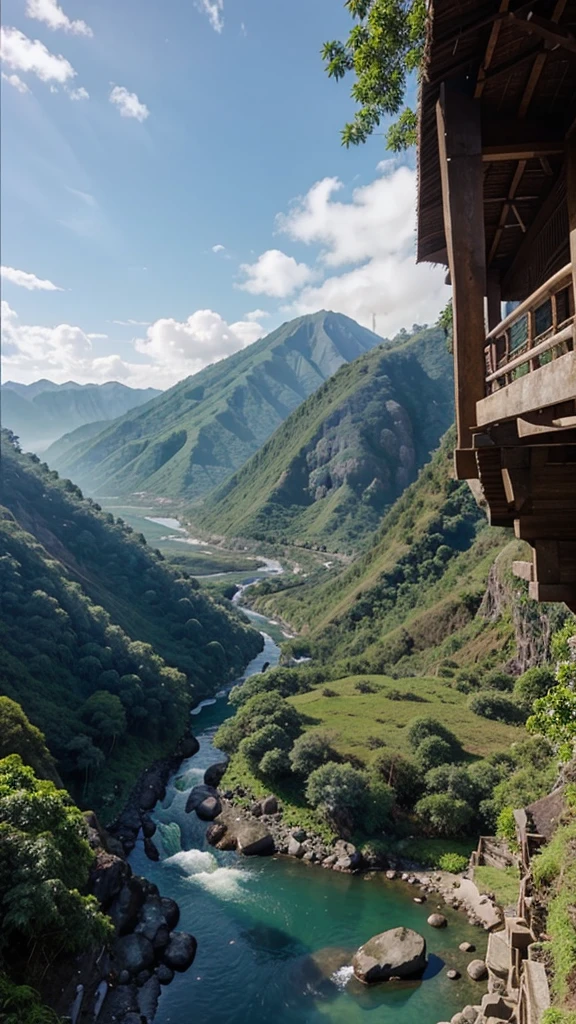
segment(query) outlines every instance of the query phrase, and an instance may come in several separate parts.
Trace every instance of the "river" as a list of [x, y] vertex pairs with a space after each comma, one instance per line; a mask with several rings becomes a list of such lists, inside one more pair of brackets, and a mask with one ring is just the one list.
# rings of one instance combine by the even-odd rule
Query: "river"
[[[425, 921], [438, 902], [432, 898], [423, 906], [413, 903], [414, 888], [400, 882], [389, 882], [380, 873], [362, 877], [340, 874], [285, 857], [249, 858], [212, 849], [205, 840], [206, 824], [184, 810], [189, 790], [202, 780], [206, 767], [223, 758], [212, 742], [216, 730], [232, 711], [224, 694], [196, 711], [192, 728], [200, 743], [199, 753], [184, 762], [170, 781], [165, 799], [152, 812], [159, 829], [154, 837], [162, 857], [156, 864], [146, 858], [140, 838], [129, 860], [134, 870], [157, 884], [162, 894], [176, 899], [182, 912], [178, 928], [195, 934], [199, 947], [193, 966], [163, 990], [154, 1024], [331, 1024], [435, 1024], [450, 1017], [468, 1003], [479, 1002], [483, 989], [466, 978], [465, 968], [470, 956], [459, 952], [458, 944], [465, 940], [475, 943], [481, 957], [485, 949], [485, 936], [456, 911], [442, 907], [450, 925], [444, 930], [431, 929]], [[430, 955], [428, 970], [423, 981], [366, 987], [352, 979], [349, 965], [353, 951], [375, 933], [404, 924], [425, 934]], [[253, 612], [248, 613], [265, 637], [265, 648], [247, 668], [245, 676], [260, 672], [264, 663], [277, 664], [280, 649], [266, 632], [267, 620]], [[464, 972], [456, 983], [446, 977], [445, 964]]]

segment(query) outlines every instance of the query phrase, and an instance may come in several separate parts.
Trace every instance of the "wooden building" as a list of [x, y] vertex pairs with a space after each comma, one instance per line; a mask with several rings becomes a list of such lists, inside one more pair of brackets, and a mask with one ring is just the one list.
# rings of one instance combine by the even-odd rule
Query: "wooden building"
[[[419, 147], [418, 260], [447, 265], [453, 296], [457, 432], [456, 477], [467, 480], [494, 525], [514, 526], [515, 534], [533, 545], [533, 562], [515, 562], [515, 573], [530, 581], [530, 595], [538, 600], [561, 601], [576, 609], [576, 0], [429, 0], [429, 24], [420, 101]], [[519, 304], [505, 317], [503, 303]]]

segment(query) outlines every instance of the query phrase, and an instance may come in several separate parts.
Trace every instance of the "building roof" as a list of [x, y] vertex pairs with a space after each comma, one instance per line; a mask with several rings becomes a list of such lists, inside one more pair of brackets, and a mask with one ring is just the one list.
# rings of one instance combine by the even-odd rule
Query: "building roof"
[[[576, 121], [576, 0], [535, 0], [521, 5], [510, 0], [429, 0], [429, 17], [419, 109], [419, 134], [418, 261], [447, 263], [436, 120], [436, 106], [442, 82], [451, 80], [481, 102], [483, 139], [506, 143], [511, 134], [523, 143], [546, 139], [562, 142]], [[522, 298], [568, 261], [568, 234], [562, 152], [549, 152], [541, 157], [522, 159], [485, 159], [484, 208], [488, 267], [501, 272], [504, 298]]]

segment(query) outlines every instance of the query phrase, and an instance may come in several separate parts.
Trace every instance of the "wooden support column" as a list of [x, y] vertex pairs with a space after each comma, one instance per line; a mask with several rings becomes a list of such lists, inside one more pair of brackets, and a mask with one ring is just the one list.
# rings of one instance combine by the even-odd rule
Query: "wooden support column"
[[[570, 241], [570, 252], [571, 256], [574, 298], [574, 308], [576, 312], [576, 128], [566, 140], [566, 148], [567, 198]], [[576, 349], [576, 320], [574, 330], [574, 341]]]
[[480, 103], [443, 83], [437, 106], [437, 121], [445, 231], [453, 295], [457, 441], [458, 449], [472, 448], [471, 429], [476, 424], [476, 403], [485, 397], [485, 376], [484, 345], [485, 341], [484, 298], [486, 291], [486, 254], [483, 209], [483, 177]]
[[487, 280], [487, 309], [488, 331], [492, 331], [502, 321], [501, 302], [501, 292], [500, 275], [493, 271], [488, 273]]

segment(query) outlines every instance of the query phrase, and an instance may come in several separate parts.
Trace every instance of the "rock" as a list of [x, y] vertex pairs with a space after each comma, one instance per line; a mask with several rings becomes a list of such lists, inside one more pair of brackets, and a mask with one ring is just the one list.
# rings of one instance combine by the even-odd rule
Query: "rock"
[[314, 850], [310, 850], [305, 852], [302, 859], [307, 862], [316, 862], [316, 854]]
[[221, 850], [232, 850], [236, 849], [236, 842], [234, 836], [228, 836], [228, 830], [225, 824], [221, 822], [214, 822], [208, 828], [206, 832], [206, 838], [209, 844]]
[[195, 755], [200, 748], [199, 742], [194, 735], [189, 734], [189, 735], [183, 737], [179, 744], [179, 753], [183, 760]]
[[136, 985], [140, 987], [150, 978], [151, 974], [150, 970], [143, 970], [136, 975], [135, 981]]
[[128, 864], [120, 857], [107, 853], [101, 849], [97, 852], [94, 865], [90, 874], [90, 888], [105, 911], [119, 893], [125, 881], [131, 874], [131, 870]]
[[118, 977], [118, 985], [124, 985], [129, 984], [130, 980], [130, 976], [129, 972], [125, 969], [124, 969], [119, 972]]
[[205, 800], [210, 797], [214, 798], [218, 798], [218, 793], [215, 788], [204, 784], [200, 784], [192, 788], [188, 796], [185, 808], [186, 813], [190, 813], [192, 810], [196, 810], [199, 805]]
[[226, 805], [219, 816], [207, 831], [207, 838], [210, 843], [220, 849], [231, 850], [235, 849], [246, 856], [257, 855], [268, 855], [274, 853], [275, 849], [274, 838], [262, 822], [253, 820], [248, 820], [239, 814], [233, 806]]
[[156, 970], [156, 974], [161, 985], [165, 985], [170, 983], [174, 977], [174, 971], [169, 967], [165, 964], [161, 963]]
[[335, 870], [346, 871], [353, 871], [357, 870], [361, 867], [363, 859], [361, 854], [354, 845], [343, 840], [339, 840], [334, 844], [334, 848], [337, 859], [334, 866]]
[[157, 933], [162, 926], [166, 927], [167, 924], [161, 900], [159, 896], [149, 896], [144, 903], [140, 911], [138, 924], [136, 925], [135, 932], [139, 934], [143, 934], [149, 941], [153, 942]]
[[153, 1019], [157, 1009], [160, 992], [160, 981], [156, 975], [152, 975], [144, 984], [140, 989], [137, 995], [138, 1008], [143, 1017], [150, 1023]]
[[446, 973], [447, 978], [451, 980], [458, 980], [461, 976], [460, 972], [455, 969], [449, 969]]
[[152, 966], [154, 959], [154, 952], [151, 941], [141, 934], [135, 933], [118, 938], [114, 950], [114, 954], [119, 971], [126, 970], [133, 976]]
[[163, 960], [166, 965], [176, 971], [183, 972], [192, 964], [196, 953], [197, 943], [195, 938], [189, 934], [184, 932], [170, 932], [170, 941], [163, 954]]
[[352, 963], [355, 976], [364, 983], [370, 983], [387, 980], [392, 977], [405, 978], [418, 977], [423, 973], [427, 960], [425, 939], [412, 929], [400, 927], [388, 930], [373, 937], [355, 953]]
[[260, 802], [256, 802], [251, 805], [250, 811], [253, 816], [258, 817], [262, 816], [262, 810]]
[[386, 878], [389, 880], [395, 880], [397, 876], [397, 872], [394, 870], [390, 869], [386, 871]]
[[141, 810], [146, 811], [152, 810], [156, 803], [164, 798], [166, 791], [166, 785], [160, 768], [149, 772], [142, 786], [139, 797], [139, 806]]
[[246, 822], [237, 830], [236, 837], [236, 847], [239, 852], [247, 856], [251, 856], [255, 855], [259, 856], [270, 855], [275, 852], [275, 846], [273, 837], [264, 826], [257, 822], [254, 823]]
[[141, 881], [135, 876], [131, 876], [124, 884], [117, 897], [108, 911], [119, 935], [124, 935], [131, 931], [136, 923], [139, 911], [144, 902], [145, 895]]
[[448, 923], [447, 918], [443, 915], [439, 913], [433, 913], [427, 918], [427, 922], [431, 927], [438, 928], [442, 928], [446, 927]]
[[143, 814], [141, 818], [142, 824], [142, 831], [145, 838], [151, 838], [155, 834], [156, 830], [156, 823], [152, 820], [148, 814]]
[[131, 1011], [126, 1014], [122, 1016], [122, 1024], [142, 1024], [142, 1018], [140, 1013], [136, 1011]]
[[152, 839], [147, 836], [144, 840], [144, 851], [147, 857], [151, 860], [156, 862], [159, 861], [160, 857], [158, 849]]
[[288, 847], [288, 855], [293, 857], [302, 858], [305, 852], [305, 848], [301, 842], [300, 842], [293, 837], [289, 840]]
[[465, 942], [460, 943], [458, 948], [462, 952], [470, 953], [475, 952], [476, 947], [471, 943]]
[[467, 967], [467, 973], [472, 980], [481, 981], [485, 979], [488, 973], [486, 965], [484, 961], [479, 959], [475, 959], [470, 962]]
[[335, 863], [337, 859], [336, 855], [332, 854], [325, 857], [322, 862], [322, 866], [328, 868], [332, 868]]
[[221, 813], [222, 807], [219, 797], [209, 796], [196, 807], [196, 814], [201, 820], [212, 821]]
[[478, 1009], [474, 1006], [469, 1004], [470, 1005], [465, 1006], [461, 1012], [461, 1016], [462, 1016], [466, 1024], [476, 1024], [479, 1013]]
[[414, 897], [413, 900], [416, 904], [424, 904], [426, 901], [426, 896], [422, 895], [423, 896]]
[[261, 800], [260, 803], [261, 809], [263, 814], [276, 814], [278, 811], [278, 802], [276, 796], [270, 795]]
[[307, 837], [307, 833], [304, 829], [300, 828], [292, 829], [291, 836], [299, 842], [303, 842]]
[[136, 993], [137, 991], [133, 985], [125, 984], [121, 984], [113, 988], [109, 989], [104, 1004], [106, 1019], [113, 1020], [124, 1021], [129, 1013], [137, 1012], [138, 1008]]
[[207, 768], [204, 774], [204, 784], [208, 786], [216, 788], [220, 783], [228, 767], [228, 760], [225, 761], [217, 762]]
[[450, 1024], [465, 1024], [464, 1019], [461, 1013], [460, 1012], [455, 1014], [454, 1014], [452, 1018], [451, 1019]]
[[165, 920], [170, 930], [174, 930], [179, 920], [180, 912], [178, 905], [174, 900], [168, 897], [160, 897], [160, 902]]

